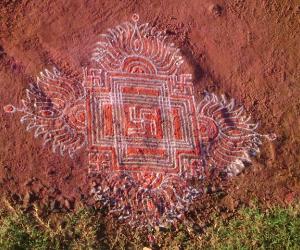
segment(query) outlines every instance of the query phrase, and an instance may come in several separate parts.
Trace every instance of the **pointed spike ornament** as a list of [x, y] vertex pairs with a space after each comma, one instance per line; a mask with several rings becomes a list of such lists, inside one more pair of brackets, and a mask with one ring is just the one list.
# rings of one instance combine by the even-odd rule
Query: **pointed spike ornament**
[[10, 104], [4, 107], [4, 111], [8, 113], [22, 112], [21, 123], [37, 137], [43, 138], [44, 144], [63, 157], [67, 153], [73, 160], [76, 153], [80, 152], [85, 153], [88, 159], [89, 169], [87, 175], [97, 177], [99, 185], [91, 188], [91, 194], [105, 207], [109, 209], [108, 215], [128, 224], [133, 227], [143, 227], [165, 225], [181, 220], [195, 198], [204, 193], [204, 189], [195, 184], [196, 179], [200, 185], [205, 179], [214, 177], [209, 173], [223, 172], [230, 176], [239, 174], [251, 160], [252, 155], [258, 154], [263, 138], [274, 141], [276, 134], [262, 135], [257, 132], [258, 123], [253, 122], [242, 106], [238, 106], [233, 99], [206, 92], [202, 100], [196, 105], [191, 74], [180, 74], [184, 60], [174, 43], [168, 43], [165, 32], [161, 32], [147, 23], [140, 24], [138, 15], [134, 14], [131, 21], [120, 24], [100, 35], [91, 56], [93, 68], [84, 68], [80, 80], [63, 73], [55, 68], [41, 72], [35, 83], [29, 85], [20, 109]]

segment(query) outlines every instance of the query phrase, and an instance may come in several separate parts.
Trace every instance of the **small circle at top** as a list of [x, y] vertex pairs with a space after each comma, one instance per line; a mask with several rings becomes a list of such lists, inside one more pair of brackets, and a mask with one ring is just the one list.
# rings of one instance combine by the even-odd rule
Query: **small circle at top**
[[134, 22], [138, 22], [139, 18], [139, 15], [135, 13], [134, 15], [133, 13], [132, 19]]

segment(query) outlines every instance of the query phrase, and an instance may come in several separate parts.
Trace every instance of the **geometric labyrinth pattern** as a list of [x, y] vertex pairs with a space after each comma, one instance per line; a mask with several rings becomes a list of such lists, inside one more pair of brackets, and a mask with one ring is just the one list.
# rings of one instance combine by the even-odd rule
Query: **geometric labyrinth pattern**
[[27, 124], [27, 130], [33, 130], [36, 137], [42, 136], [45, 143], [50, 143], [54, 152], [67, 153], [72, 157], [77, 150], [86, 150], [89, 163], [89, 174], [98, 178], [99, 185], [92, 187], [92, 194], [119, 219], [127, 221], [134, 226], [158, 225], [180, 219], [194, 198], [201, 194], [201, 190], [195, 188], [194, 183], [208, 177], [211, 171], [223, 172], [229, 175], [237, 175], [244, 167], [244, 163], [250, 162], [250, 156], [257, 153], [263, 136], [254, 131], [258, 125], [250, 123], [250, 117], [245, 116], [242, 106], [237, 108], [233, 100], [227, 101], [224, 96], [220, 98], [209, 92], [197, 106], [194, 97], [192, 76], [188, 74], [180, 74], [179, 70], [183, 60], [177, 48], [167, 43], [165, 34], [146, 24], [138, 24], [138, 15], [133, 15], [133, 21], [121, 24], [102, 35], [94, 50], [92, 57], [93, 67], [89, 69], [84, 69], [82, 80], [63, 74], [56, 69], [42, 73], [35, 84], [30, 85], [27, 91], [27, 96], [19, 109], [10, 104], [4, 108], [6, 112], [23, 112], [21, 122]]
[[[178, 173], [181, 171], [194, 177], [200, 154], [200, 147], [195, 111], [194, 99], [192, 95], [192, 84], [189, 77], [181, 74], [180, 78], [161, 75], [134, 75], [130, 73], [105, 73], [105, 87], [95, 86], [87, 87], [88, 113], [89, 120], [88, 125], [88, 143], [91, 147], [90, 160], [94, 167], [91, 171], [102, 172], [102, 164], [98, 164], [108, 155], [111, 162], [105, 162], [115, 171], [125, 170], [132, 172]], [[162, 181], [160, 173], [153, 181], [157, 187]], [[180, 87], [184, 87], [185, 91], [177, 94], [176, 90]]]

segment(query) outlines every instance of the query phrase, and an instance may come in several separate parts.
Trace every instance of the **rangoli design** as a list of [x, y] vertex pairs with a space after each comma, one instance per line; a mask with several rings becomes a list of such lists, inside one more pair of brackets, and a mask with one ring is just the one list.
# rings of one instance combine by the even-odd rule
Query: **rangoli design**
[[56, 69], [41, 73], [36, 82], [27, 89], [27, 95], [20, 108], [9, 104], [4, 108], [6, 112], [23, 112], [21, 122], [26, 124], [28, 130], [33, 130], [35, 137], [42, 136], [45, 142], [51, 145], [53, 151], [61, 154], [68, 153], [71, 157], [79, 150], [86, 150], [89, 161], [89, 174], [98, 178], [99, 185], [91, 189], [95, 197], [121, 220], [129, 221], [133, 225], [155, 225], [175, 220], [181, 217], [188, 208], [191, 201], [201, 193], [192, 183], [203, 179], [211, 169], [216, 169], [229, 175], [237, 175], [244, 167], [244, 163], [250, 161], [250, 156], [258, 152], [262, 136], [256, 132], [257, 124], [250, 123], [250, 118], [245, 116], [243, 108], [235, 105], [234, 101], [208, 93], [200, 103], [196, 106], [191, 75], [178, 73], [183, 60], [178, 49], [166, 42], [166, 35], [147, 24], [138, 24], [138, 15], [133, 15], [133, 21], [123, 23], [101, 35], [92, 56], [93, 68], [83, 70], [82, 80], [63, 73]]

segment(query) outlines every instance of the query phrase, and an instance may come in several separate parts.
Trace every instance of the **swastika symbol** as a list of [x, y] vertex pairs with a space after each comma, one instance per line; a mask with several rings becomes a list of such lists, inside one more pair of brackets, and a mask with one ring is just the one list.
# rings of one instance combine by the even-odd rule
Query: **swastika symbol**
[[128, 135], [135, 136], [143, 135], [144, 136], [152, 136], [152, 137], [156, 136], [157, 132], [156, 131], [156, 123], [155, 118], [157, 117], [157, 113], [156, 110], [152, 110], [149, 108], [141, 108], [137, 110], [137, 108], [135, 107], [129, 107], [129, 115], [130, 119], [129, 121], [131, 125], [133, 125], [134, 126], [128, 128]]
[[[174, 85], [179, 85], [175, 80], [167, 75], [148, 75], [136, 73], [118, 72], [106, 72], [100, 82], [104, 82], [105, 87], [98, 86], [88, 87], [92, 85], [87, 80], [86, 87], [89, 98], [87, 99], [90, 106], [88, 113], [91, 118], [89, 127], [91, 132], [88, 133], [89, 144], [92, 149], [105, 150], [109, 147], [115, 157], [114, 161], [114, 170], [141, 171], [179, 173], [186, 171], [187, 164], [183, 164], [181, 155], [185, 154], [192, 158], [199, 159], [201, 155], [200, 146], [195, 111], [195, 105], [193, 96], [187, 93], [179, 94], [172, 92]], [[186, 79], [185, 84], [192, 90], [192, 83]], [[102, 117], [110, 117], [105, 120], [105, 126], [101, 126]], [[105, 134], [105, 127], [109, 127], [110, 135]], [[92, 132], [99, 130], [99, 132], [95, 133]], [[106, 105], [101, 104], [105, 101]], [[183, 77], [177, 77], [178, 80]]]
[[12, 105], [5, 106], [4, 110], [9, 113], [22, 112], [21, 123], [27, 124], [27, 130], [34, 130], [35, 137], [42, 136], [45, 143], [51, 143], [53, 151], [63, 155], [65, 151], [72, 157], [75, 152], [85, 148], [89, 163], [89, 173], [98, 177], [99, 189], [92, 189], [95, 198], [101, 201], [122, 219], [130, 219], [132, 224], [145, 225], [153, 225], [173, 220], [186, 211], [189, 204], [200, 192], [194, 188], [193, 181], [205, 178], [208, 169], [216, 173], [223, 171], [227, 174], [238, 174], [244, 167], [244, 162], [250, 162], [250, 156], [259, 151], [262, 136], [275, 140], [275, 136], [261, 135], [256, 132], [257, 124], [250, 123], [250, 118], [245, 115], [242, 107], [236, 107], [233, 99], [229, 101], [223, 96], [220, 98], [213, 94], [207, 93], [196, 108], [191, 74], [178, 73], [183, 60], [178, 49], [172, 44], [167, 43], [165, 34], [158, 32], [147, 23], [139, 24], [137, 15], [133, 15], [133, 22], [126, 22], [102, 34], [92, 56], [93, 67], [84, 70], [81, 82], [76, 77], [63, 74], [56, 69], [52, 71], [45, 70], [26, 91], [26, 97], [19, 108]]

